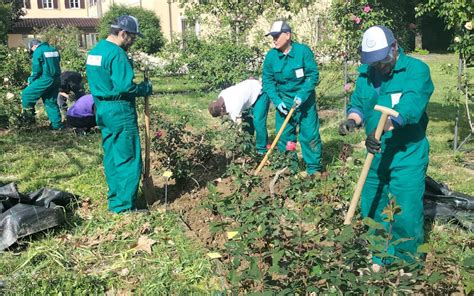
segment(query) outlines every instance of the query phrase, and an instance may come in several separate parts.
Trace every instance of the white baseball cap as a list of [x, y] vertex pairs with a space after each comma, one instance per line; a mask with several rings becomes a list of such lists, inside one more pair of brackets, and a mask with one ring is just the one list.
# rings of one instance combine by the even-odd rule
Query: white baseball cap
[[290, 32], [291, 34], [291, 28], [287, 22], [285, 21], [281, 21], [281, 20], [279, 21], [275, 21], [272, 25], [270, 32], [268, 32], [265, 36], [271, 35], [272, 36], [277, 36], [282, 33], [285, 32]]
[[383, 26], [372, 26], [365, 31], [363, 35], [362, 42], [361, 59], [361, 63], [365, 64], [369, 64], [374, 63], [380, 61], [384, 59], [388, 56], [392, 44], [396, 41], [393, 34], [391, 30]]

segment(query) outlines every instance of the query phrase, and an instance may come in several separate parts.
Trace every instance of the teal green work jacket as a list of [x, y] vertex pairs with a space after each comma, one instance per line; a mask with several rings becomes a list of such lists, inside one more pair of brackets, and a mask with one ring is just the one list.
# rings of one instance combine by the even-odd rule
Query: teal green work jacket
[[124, 100], [133, 101], [136, 96], [143, 96], [146, 94], [140, 92], [140, 90], [134, 82], [134, 72], [132, 67], [132, 63], [127, 54], [121, 47], [107, 40], [101, 40], [88, 54], [86, 65], [86, 70], [87, 78], [89, 82], [93, 81], [95, 83], [90, 83], [91, 92], [95, 98], [110, 100]]
[[59, 53], [56, 48], [52, 46], [45, 42], [39, 44], [33, 53], [32, 58], [32, 72], [28, 80], [30, 84], [34, 81], [38, 79], [51, 80], [56, 80], [60, 78], [61, 71], [60, 64], [60, 57]]
[[293, 99], [297, 96], [301, 99], [302, 104], [309, 99], [315, 100], [315, 88], [319, 81], [319, 72], [312, 52], [309, 47], [303, 44], [292, 42], [291, 48], [287, 55], [274, 48], [269, 51], [266, 56], [263, 67], [263, 90], [269, 97], [276, 107], [283, 101], [289, 109], [293, 104]]
[[352, 96], [346, 113], [355, 113], [361, 116], [367, 135], [376, 129], [381, 113], [373, 109], [376, 104], [391, 108], [399, 112], [399, 116], [392, 119], [395, 129], [385, 133], [382, 137], [382, 155], [385, 151], [394, 155], [392, 163], [399, 166], [428, 164], [428, 151], [429, 145], [425, 135], [428, 122], [426, 110], [430, 97], [434, 90], [434, 86], [431, 79], [429, 67], [423, 61], [407, 56], [399, 47], [399, 56], [394, 68], [390, 74], [382, 78], [378, 92], [373, 82], [376, 76], [375, 70], [367, 65], [360, 66], [355, 91]]

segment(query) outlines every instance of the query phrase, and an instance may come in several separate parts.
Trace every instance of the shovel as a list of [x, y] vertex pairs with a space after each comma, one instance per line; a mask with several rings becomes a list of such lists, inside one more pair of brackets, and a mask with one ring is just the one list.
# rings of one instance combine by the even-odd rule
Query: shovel
[[294, 104], [289, 111], [281, 127], [271, 145], [266, 154], [255, 171], [254, 173], [255, 177], [261, 170], [265, 165], [267, 161], [269, 156], [278, 142], [279, 139], [296, 108], [298, 104]]
[[[353, 195], [349, 209], [345, 217], [344, 225], [350, 225], [353, 217], [360, 198], [361, 193], [364, 185], [372, 162], [375, 154], [368, 153], [361, 173]], [[374, 109], [381, 112], [382, 114], [379, 121], [374, 135], [377, 140], [380, 140], [383, 130], [387, 120], [388, 116], [396, 117], [398, 116], [398, 112], [389, 108], [378, 105], [374, 105]]]
[[[149, 97], [145, 95], [144, 99], [145, 125], [145, 158], [144, 169], [142, 179], [143, 191], [145, 199], [148, 205], [150, 205], [153, 203], [153, 199], [155, 195], [155, 186], [154, 188], [153, 180], [150, 175], [150, 148], [151, 144], [150, 129], [150, 114]], [[144, 73], [144, 80], [148, 81], [149, 77], [148, 76], [148, 67], [146, 67]]]

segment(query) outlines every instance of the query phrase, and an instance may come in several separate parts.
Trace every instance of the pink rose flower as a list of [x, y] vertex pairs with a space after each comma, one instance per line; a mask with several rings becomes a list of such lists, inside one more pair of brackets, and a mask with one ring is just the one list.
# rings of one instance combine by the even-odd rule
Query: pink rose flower
[[352, 13], [349, 17], [350, 19], [354, 21], [356, 18], [357, 17], [353, 14]]
[[368, 5], [366, 5], [363, 9], [364, 13], [368, 13], [372, 10], [370, 6]]
[[357, 16], [354, 20], [355, 23], [358, 24], [360, 23], [362, 19], [358, 17]]
[[155, 136], [157, 139], [161, 138], [164, 134], [162, 130], [158, 130], [157, 132], [156, 130]]
[[286, 145], [286, 151], [291, 151], [296, 150], [296, 142], [288, 141]]
[[269, 144], [267, 144], [266, 147], [268, 149], [270, 149], [271, 145]]

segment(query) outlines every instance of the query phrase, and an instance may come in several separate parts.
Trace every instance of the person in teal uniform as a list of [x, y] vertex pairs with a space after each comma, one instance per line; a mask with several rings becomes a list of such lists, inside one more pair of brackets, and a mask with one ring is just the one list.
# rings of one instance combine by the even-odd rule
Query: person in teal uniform
[[[389, 202], [390, 194], [401, 208], [401, 213], [397, 214], [392, 227], [393, 235], [392, 241], [400, 239], [409, 240], [389, 247], [388, 252], [392, 255], [413, 262], [417, 254], [417, 248], [424, 240], [423, 196], [425, 188], [425, 176], [428, 164], [429, 144], [426, 135], [428, 120], [426, 110], [430, 97], [434, 90], [429, 68], [423, 61], [407, 56], [397, 42], [391, 30], [383, 26], [372, 26], [365, 31], [362, 39], [361, 64], [355, 89], [347, 109], [347, 119], [339, 125], [339, 134], [346, 135], [357, 127], [364, 126], [367, 136], [365, 143], [368, 152], [375, 154], [361, 197], [361, 213], [363, 217], [370, 217], [388, 227], [382, 220], [385, 216], [382, 212]], [[376, 104], [391, 108], [399, 112], [399, 117], [389, 118], [380, 141], [373, 136], [381, 114], [373, 109]], [[392, 261], [373, 257], [373, 270], [380, 270], [381, 266]]]
[[35, 105], [39, 98], [42, 99], [48, 118], [51, 124], [52, 129], [62, 129], [63, 125], [61, 121], [61, 114], [58, 106], [56, 100], [59, 92], [61, 71], [60, 66], [60, 55], [57, 49], [46, 42], [42, 42], [36, 39], [32, 39], [28, 44], [28, 50], [32, 55], [32, 72], [28, 79], [28, 86], [22, 92], [22, 114], [21, 118], [24, 124], [35, 123]]
[[108, 188], [108, 209], [113, 212], [118, 213], [136, 210], [136, 200], [141, 174], [141, 151], [136, 109], [136, 97], [145, 96], [152, 94], [152, 87], [149, 81], [144, 81], [139, 84], [134, 83], [134, 73], [132, 64], [127, 55], [127, 50], [135, 41], [138, 36], [143, 36], [139, 31], [139, 24], [135, 17], [128, 15], [122, 15], [116, 19], [110, 28], [110, 33], [106, 39], [102, 40], [87, 54], [86, 71], [87, 77], [96, 108], [96, 121], [101, 131], [103, 151], [104, 150], [103, 162]]
[[306, 168], [307, 175], [314, 177], [325, 177], [321, 160], [322, 152], [322, 144], [319, 131], [319, 120], [317, 112], [315, 89], [319, 81], [319, 71], [313, 53], [309, 47], [301, 43], [293, 42], [291, 28], [286, 21], [275, 21], [272, 26], [270, 32], [265, 36], [272, 35], [274, 46], [266, 55], [263, 66], [263, 92], [266, 93], [277, 109], [275, 121], [276, 132], [280, 129], [290, 108], [296, 103], [297, 108], [282, 134], [277, 146], [280, 151], [285, 151], [287, 142], [296, 142], [296, 129], [299, 124], [299, 139]]

